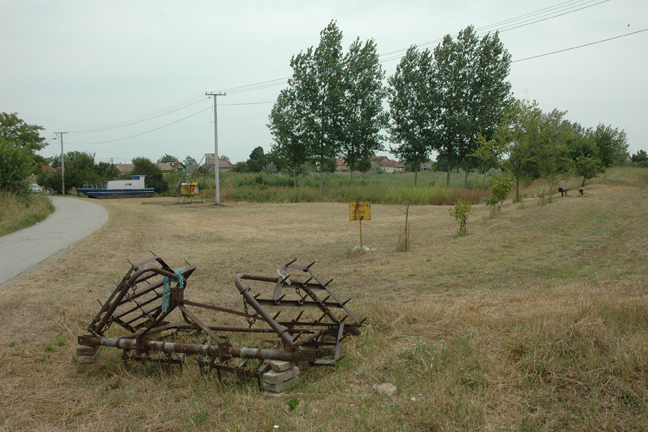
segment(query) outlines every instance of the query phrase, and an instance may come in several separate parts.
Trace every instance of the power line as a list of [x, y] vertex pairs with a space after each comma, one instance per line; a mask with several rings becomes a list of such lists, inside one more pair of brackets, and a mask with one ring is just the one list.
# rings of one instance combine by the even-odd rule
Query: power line
[[548, 53], [538, 55], [516, 60], [515, 60], [510, 63], [514, 63], [524, 61], [555, 54], [589, 46], [605, 42], [612, 40], [621, 38], [643, 32], [648, 31], [648, 28], [644, 29], [622, 35], [617, 36], [597, 41], [585, 44], [564, 49]]
[[[500, 33], [541, 22], [602, 4], [611, 0], [570, 0], [565, 2], [561, 3], [535, 11], [477, 28], [475, 29], [479, 35], [488, 33], [485, 29], [494, 28], [500, 24], [515, 25], [514, 27], [504, 27], [504, 29], [498, 30]], [[251, 91], [255, 91], [285, 84], [290, 77], [280, 78], [226, 89], [222, 90], [234, 94], [243, 93]], [[408, 48], [405, 48], [381, 54], [379, 63], [384, 63], [402, 58], [401, 53], [406, 52]], [[416, 46], [428, 46], [441, 42], [444, 38], [439, 38]], [[559, 13], [561, 9], [569, 9], [573, 9]], [[529, 17], [535, 17], [529, 23]], [[574, 10], [573, 7], [582, 6]], [[548, 12], [554, 15], [547, 16]], [[517, 25], [520, 21], [524, 24]], [[543, 15], [538, 18], [537, 15]], [[583, 3], [587, 5], [583, 7]]]
[[136, 118], [111, 125], [96, 128], [74, 131], [70, 131], [70, 133], [77, 134], [99, 132], [101, 132], [113, 129], [129, 126], [146, 121], [150, 120], [185, 109], [208, 100], [209, 99], [203, 95], [199, 95], [166, 108]]
[[[570, 3], [574, 3], [574, 0], [571, 0], [551, 7], [542, 9], [492, 24], [487, 25], [476, 29], [477, 35], [482, 35], [490, 32], [490, 30], [486, 31], [486, 29], [496, 30], [500, 33], [531, 25], [540, 22], [559, 17], [608, 2], [609, 0], [587, 0], [587, 3], [595, 3], [584, 6], [576, 4], [565, 6]], [[408, 48], [390, 52], [382, 55], [380, 63], [384, 63], [402, 58], [401, 53], [406, 52]], [[552, 11], [550, 16], [546, 16], [546, 11], [550, 9], [563, 8], [572, 8], [577, 6], [583, 6], [560, 13], [556, 13], [557, 11]], [[419, 47], [424, 47], [440, 43], [444, 38], [439, 38], [435, 40], [416, 45]], [[545, 14], [542, 16], [529, 19], [527, 18], [538, 14]], [[502, 28], [495, 28], [502, 23], [508, 23]], [[582, 3], [583, 0], [577, 0], [576, 3]]]
[[[526, 18], [542, 14], [548, 11], [554, 11], [557, 9], [563, 9], [572, 7], [576, 4], [581, 3], [586, 0], [569, 0], [561, 3], [531, 12], [511, 18], [494, 23], [481, 27], [476, 28], [477, 31], [485, 30], [489, 28], [496, 27], [502, 25], [507, 25], [522, 18]], [[590, 3], [597, 0], [587, 0], [586, 3]]]
[[258, 102], [242, 103], [226, 104], [222, 104], [219, 106], [239, 106], [250, 105], [269, 104], [273, 104], [277, 101], [262, 101]]
[[498, 31], [501, 33], [519, 28], [528, 25], [533, 24], [562, 16], [569, 14], [602, 4], [611, 1], [609, 0], [604, 0], [600, 2], [592, 5], [582, 7], [578, 9], [573, 10], [553, 16], [546, 18], [540, 19], [527, 24], [520, 25], [504, 29], [505, 30]]
[[117, 139], [99, 142], [87, 143], [76, 143], [73, 145], [95, 145], [115, 142], [139, 136], [153, 132], [172, 125], [187, 119], [208, 110], [212, 109], [211, 105], [210, 107], [201, 110], [197, 112], [178, 120], [148, 131], [133, 135]]

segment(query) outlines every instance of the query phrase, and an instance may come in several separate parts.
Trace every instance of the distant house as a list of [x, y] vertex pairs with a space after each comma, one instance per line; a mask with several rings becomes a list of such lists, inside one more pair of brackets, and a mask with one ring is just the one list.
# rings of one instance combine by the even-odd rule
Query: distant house
[[190, 165], [185, 168], [185, 173], [189, 175], [193, 175], [197, 170], [198, 169], [198, 165], [194, 164], [192, 165]]
[[[205, 153], [205, 164], [204, 166], [209, 172], [213, 172], [215, 168], [215, 153]], [[232, 170], [232, 164], [227, 161], [219, 160], [219, 171], [226, 172]]]
[[114, 167], [118, 169], [121, 175], [122, 174], [130, 173], [133, 171], [134, 167], [134, 165], [132, 164], [114, 164]]
[[40, 164], [42, 172], [47, 173], [52, 173], [57, 171], [58, 169], [45, 164]]
[[336, 158], [337, 165], [335, 171], [336, 172], [348, 172], [349, 170], [348, 165], [344, 162], [341, 160]]
[[184, 172], [186, 168], [182, 162], [177, 161], [175, 162], [169, 162], [169, 163], [173, 169], [174, 172]]
[[372, 167], [380, 168], [389, 173], [398, 172], [404, 172], [405, 167], [403, 163], [395, 160], [391, 160], [385, 156], [375, 156], [371, 158], [371, 163]]
[[424, 171], [431, 170], [435, 162], [434, 161], [430, 159], [420, 165], [420, 171]]
[[166, 162], [164, 163], [155, 163], [155, 164], [161, 171], [163, 175], [163, 177], [166, 177], [175, 172], [174, 168], [172, 167], [171, 163]]
[[221, 160], [220, 162], [219, 160], [219, 171], [222, 172], [227, 172], [231, 170], [232, 169], [232, 165], [230, 162]]

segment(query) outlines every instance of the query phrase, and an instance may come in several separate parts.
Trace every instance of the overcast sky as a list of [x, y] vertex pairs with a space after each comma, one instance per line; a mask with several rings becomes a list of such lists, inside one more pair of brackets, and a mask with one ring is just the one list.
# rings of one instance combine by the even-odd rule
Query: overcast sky
[[234, 162], [245, 160], [257, 145], [269, 151], [272, 139], [266, 125], [272, 105], [291, 73], [290, 57], [319, 43], [319, 33], [333, 19], [344, 34], [342, 43], [345, 51], [355, 38], [375, 40], [387, 75], [393, 74], [399, 57], [411, 44], [434, 47], [445, 34], [454, 35], [469, 25], [488, 30], [499, 29], [502, 41], [513, 57], [509, 79], [516, 98], [535, 99], [543, 110], [568, 110], [567, 118], [590, 128], [602, 123], [627, 131], [630, 153], [648, 149], [646, 126], [648, 119], [648, 31], [568, 51], [528, 60], [524, 59], [648, 29], [648, 0], [610, 0], [532, 1], [510, 0], [457, 1], [158, 1], [80, 1], [0, 0], [0, 112], [15, 112], [28, 123], [43, 126], [50, 145], [40, 153], [47, 157], [61, 153], [60, 143], [52, 140], [55, 132], [64, 131], [65, 151], [95, 152], [97, 161], [127, 162], [142, 155], [155, 161], [167, 152], [182, 160], [188, 155], [198, 160], [214, 149], [213, 101], [205, 92], [227, 92], [218, 99], [219, 150]]

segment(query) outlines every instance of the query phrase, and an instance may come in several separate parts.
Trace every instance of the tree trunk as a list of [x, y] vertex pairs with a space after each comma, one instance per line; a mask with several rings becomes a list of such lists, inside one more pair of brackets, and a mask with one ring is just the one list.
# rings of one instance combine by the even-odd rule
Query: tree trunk
[[466, 162], [465, 179], [464, 188], [467, 189], [468, 189], [468, 175], [470, 166], [469, 164], [469, 160], [470, 159], [466, 158]]
[[350, 185], [353, 185], [353, 171], [351, 168], [350, 173]]
[[484, 173], [483, 182], [483, 190], [486, 190], [486, 177], [487, 169], [486, 171], [487, 166], [488, 165], [484, 164], [484, 168], [483, 169]]
[[515, 202], [519, 202], [519, 191], [520, 179], [519, 175], [517, 176], [516, 177], [516, 189]]
[[448, 153], [447, 170], [447, 187], [451, 186], [450, 185], [451, 164], [451, 162], [450, 156]]
[[324, 166], [320, 165], [320, 192], [324, 191], [323, 190], [323, 178], [324, 174], [323, 167]]
[[294, 184], [295, 189], [297, 185], [296, 182], [296, 169], [293, 169], [293, 174]]

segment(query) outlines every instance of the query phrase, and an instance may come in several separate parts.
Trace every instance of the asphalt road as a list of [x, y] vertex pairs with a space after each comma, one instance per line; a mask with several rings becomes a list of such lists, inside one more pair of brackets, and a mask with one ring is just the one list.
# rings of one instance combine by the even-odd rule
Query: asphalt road
[[37, 265], [51, 256], [90, 234], [105, 224], [108, 220], [108, 213], [102, 206], [86, 201], [63, 197], [50, 197], [57, 210], [45, 220], [36, 225], [8, 235], [0, 237], [0, 289], [8, 281], [19, 274]]

